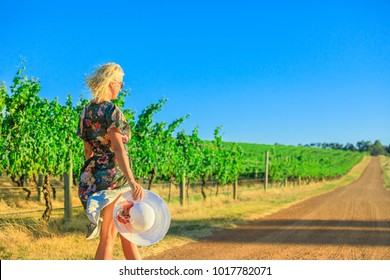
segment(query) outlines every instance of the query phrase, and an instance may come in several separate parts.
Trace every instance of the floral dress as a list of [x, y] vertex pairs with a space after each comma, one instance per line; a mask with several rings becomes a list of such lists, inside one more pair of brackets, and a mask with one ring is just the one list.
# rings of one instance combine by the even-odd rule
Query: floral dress
[[88, 233], [87, 238], [90, 239], [99, 236], [101, 223], [100, 213], [103, 208], [124, 192], [129, 190], [129, 186], [127, 180], [119, 167], [115, 154], [110, 147], [109, 133], [112, 127], [118, 128], [122, 134], [122, 141], [127, 152], [127, 146], [130, 136], [130, 127], [120, 109], [115, 105], [110, 102], [104, 101], [99, 103], [91, 102], [84, 108], [81, 114], [77, 132], [77, 136], [92, 145], [93, 155], [85, 161], [80, 173], [78, 195], [86, 212], [87, 216], [91, 223], [88, 229]]

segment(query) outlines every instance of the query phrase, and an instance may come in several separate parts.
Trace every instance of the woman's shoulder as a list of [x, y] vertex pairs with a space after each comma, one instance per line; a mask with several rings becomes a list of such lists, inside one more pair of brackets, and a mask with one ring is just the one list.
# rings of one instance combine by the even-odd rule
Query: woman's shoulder
[[107, 110], [105, 111], [111, 112], [115, 112], [113, 111], [119, 110], [120, 112], [120, 108], [116, 105], [113, 103], [109, 101], [105, 101], [101, 102], [105, 104], [101, 105]]
[[118, 108], [118, 106], [109, 101], [104, 101], [98, 102], [91, 100], [86, 106], [86, 107], [95, 108], [100, 108], [106, 111], [109, 111], [114, 110]]

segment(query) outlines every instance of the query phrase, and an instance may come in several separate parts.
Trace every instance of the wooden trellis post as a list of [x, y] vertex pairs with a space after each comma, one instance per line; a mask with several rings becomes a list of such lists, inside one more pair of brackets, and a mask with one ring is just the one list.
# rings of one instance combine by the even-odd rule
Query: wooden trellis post
[[68, 173], [65, 173], [64, 176], [64, 220], [66, 221], [71, 220], [72, 216], [72, 203], [71, 188], [73, 180], [72, 169], [72, 159], [70, 162], [70, 167]]
[[267, 190], [268, 182], [268, 173], [269, 157], [269, 153], [270, 152], [266, 151], [265, 156], [265, 165], [264, 186], [264, 190]]
[[233, 199], [236, 200], [237, 198], [237, 194], [238, 182], [236, 179], [233, 185]]
[[38, 177], [37, 191], [38, 195], [37, 197], [37, 201], [40, 201], [41, 197], [41, 193], [43, 184], [44, 176], [43, 174], [39, 174]]
[[181, 181], [179, 185], [180, 191], [180, 204], [183, 206], [185, 202], [185, 198], [186, 196], [185, 192], [186, 180], [185, 173], [183, 173]]

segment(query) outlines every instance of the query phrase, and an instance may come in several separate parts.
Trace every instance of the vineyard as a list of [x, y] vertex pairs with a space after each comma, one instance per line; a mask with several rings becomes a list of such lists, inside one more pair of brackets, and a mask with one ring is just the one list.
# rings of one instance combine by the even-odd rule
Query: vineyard
[[[241, 168], [240, 172], [241, 176], [250, 178], [263, 177], [265, 170], [265, 155], [268, 150], [270, 152], [268, 177], [271, 182], [280, 182], [282, 185], [288, 182], [299, 185], [301, 183], [309, 183], [313, 181], [319, 181], [335, 179], [347, 173], [352, 167], [361, 161], [363, 154], [350, 151], [324, 149], [300, 146], [270, 145], [242, 143], [237, 143], [243, 152]], [[234, 144], [225, 142], [224, 147], [229, 148]]]
[[[214, 132], [214, 140], [204, 141], [199, 138], [197, 126], [188, 134], [179, 127], [189, 116], [183, 116], [170, 123], [153, 121], [153, 116], [162, 109], [167, 100], [162, 99], [146, 107], [136, 119], [134, 112], [125, 108], [125, 100], [130, 94], [125, 89], [114, 103], [120, 107], [131, 126], [132, 138], [129, 144], [129, 152], [135, 177], [147, 184], [143, 187], [151, 188], [158, 183], [165, 183], [168, 187], [168, 200], [172, 195], [172, 186], [180, 185], [180, 198], [184, 199], [185, 187], [197, 185], [204, 201], [211, 195], [205, 191], [206, 183], [211, 182], [217, 186], [235, 185], [238, 179], [252, 179], [267, 180], [275, 185], [282, 186], [289, 184], [299, 185], [317, 181], [335, 179], [345, 174], [362, 159], [363, 153], [314, 148], [277, 145], [264, 145], [224, 142], [221, 135], [221, 127], [217, 127]], [[14, 79], [9, 91], [4, 83], [0, 84], [1, 135], [0, 142], [0, 172], [26, 191], [28, 198], [31, 192], [25, 185], [32, 181], [38, 186], [42, 186], [47, 208], [43, 217], [49, 219], [52, 208], [50, 194], [52, 190], [50, 184], [51, 178], [65, 176], [70, 180], [69, 184], [77, 187], [77, 177], [84, 161], [84, 153], [82, 140], [76, 137], [77, 126], [82, 108], [89, 102], [81, 97], [75, 104], [68, 93], [66, 105], [62, 105], [56, 100], [43, 99], [39, 96], [40, 84], [38, 79], [25, 75], [25, 68], [23, 64]]]

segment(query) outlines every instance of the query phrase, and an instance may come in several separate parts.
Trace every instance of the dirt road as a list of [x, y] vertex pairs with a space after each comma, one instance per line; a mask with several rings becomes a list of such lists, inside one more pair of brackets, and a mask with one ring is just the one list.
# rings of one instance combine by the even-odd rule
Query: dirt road
[[231, 229], [227, 229], [216, 232], [210, 237], [183, 246], [170, 249], [147, 259], [204, 259], [208, 260], [227, 259], [237, 259], [252, 260], [265, 259], [269, 260], [308, 259], [323, 259], [327, 260], [346, 259], [350, 260], [357, 259], [361, 260], [390, 259], [390, 192], [385, 189], [381, 170], [378, 158], [373, 158], [358, 180], [348, 185], [325, 194], [314, 197], [261, 219]]

